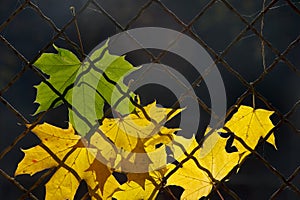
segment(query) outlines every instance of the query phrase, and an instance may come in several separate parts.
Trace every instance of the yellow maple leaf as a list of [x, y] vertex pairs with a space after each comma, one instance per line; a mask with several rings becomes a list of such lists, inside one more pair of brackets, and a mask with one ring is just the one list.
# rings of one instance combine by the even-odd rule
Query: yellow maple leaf
[[[46, 169], [55, 168], [54, 174], [46, 184], [46, 199], [73, 199], [79, 185], [82, 180], [86, 181], [92, 199], [110, 199], [115, 198], [119, 200], [128, 199], [154, 199], [159, 191], [163, 177], [174, 169], [174, 164], [167, 165], [166, 145], [171, 148], [174, 157], [179, 163], [199, 145], [195, 139], [187, 139], [181, 136], [176, 136], [175, 132], [181, 129], [163, 127], [163, 124], [182, 111], [180, 108], [171, 114], [172, 109], [158, 107], [155, 102], [141, 109], [136, 108], [134, 113], [128, 115], [123, 118], [109, 119], [104, 119], [98, 131], [93, 134], [88, 147], [84, 145], [86, 141], [76, 134], [70, 123], [68, 129], [62, 129], [46, 123], [39, 125], [32, 129], [42, 142], [38, 145], [23, 151], [25, 155], [23, 159], [18, 165], [15, 175], [26, 174], [32, 175]], [[274, 112], [261, 109], [256, 109], [242, 105], [229, 121], [225, 125], [223, 129], [216, 130], [208, 135], [211, 130], [208, 126], [205, 135], [206, 137], [201, 148], [196, 151], [193, 156], [172, 174], [167, 181], [167, 185], [177, 185], [184, 188], [181, 199], [198, 199], [209, 194], [216, 185], [227, 177], [229, 173], [234, 171], [250, 153], [240, 142], [234, 139], [234, 135], [239, 137], [253, 150], [256, 146], [260, 138], [264, 138], [274, 126], [269, 118]], [[112, 169], [119, 171], [125, 170], [128, 181], [121, 186], [112, 174]], [[275, 139], [273, 132], [266, 141], [275, 146]], [[139, 169], [143, 165], [145, 172], [135, 173], [126, 170]], [[158, 166], [165, 167], [158, 170]]]
[[161, 130], [156, 134], [144, 141], [144, 145], [147, 153], [152, 152], [156, 150], [157, 150], [156, 145], [161, 144], [168, 144], [173, 141], [175, 136], [175, 132], [182, 130], [179, 128], [171, 128], [161, 127]]
[[[264, 138], [274, 126], [269, 118], [274, 112], [261, 109], [256, 110], [250, 107], [242, 105], [229, 121], [225, 124], [224, 129], [217, 130], [213, 132], [205, 139], [201, 148], [194, 153], [194, 159], [190, 159], [186, 162], [175, 173], [171, 175], [167, 182], [167, 185], [178, 185], [184, 188], [184, 191], [180, 199], [198, 199], [209, 194], [215, 185], [220, 181], [227, 177], [230, 172], [241, 164], [242, 162], [251, 152], [246, 149], [240, 142], [234, 139], [234, 134], [244, 140], [247, 145], [253, 149], [256, 147], [260, 138]], [[186, 151], [189, 155], [198, 145], [195, 139], [191, 146]], [[273, 134], [271, 134], [267, 141], [276, 147], [275, 144], [275, 138]], [[179, 157], [178, 161], [181, 162], [186, 156]], [[212, 130], [208, 127], [205, 134], [205, 135]], [[171, 166], [169, 171], [173, 170], [174, 166]], [[175, 154], [179, 149], [175, 147]]]
[[118, 157], [118, 150], [113, 143], [106, 138], [105, 135], [101, 134], [100, 133], [96, 131], [91, 137], [90, 140], [90, 144], [94, 147], [98, 149], [101, 155], [101, 158], [99, 154], [98, 153], [97, 159], [103, 163], [107, 166], [113, 169], [118, 161], [116, 161]]
[[[133, 188], [134, 188], [133, 192], [136, 193], [135, 200], [142, 196], [145, 200], [155, 187], [153, 184], [153, 176], [155, 173], [155, 169], [163, 167], [167, 164], [167, 155], [164, 148], [158, 148], [157, 145], [163, 145], [168, 143], [173, 140], [176, 131], [181, 130], [177, 128], [167, 128], [162, 125], [182, 111], [182, 109], [178, 109], [173, 112], [171, 108], [166, 108], [158, 107], [155, 101], [141, 109], [137, 107], [133, 113], [123, 117], [112, 119], [104, 119], [101, 126], [99, 127], [100, 131], [99, 133], [96, 132], [91, 138], [91, 143], [102, 152], [107, 162], [114, 161], [113, 168], [120, 172], [126, 172], [128, 181], [118, 188], [123, 191], [116, 194], [124, 200], [124, 195], [119, 194], [131, 194]], [[113, 148], [109, 142], [104, 139], [103, 134], [110, 139], [110, 140], [118, 149]]]
[[[103, 120], [102, 124], [99, 128], [100, 132], [104, 134], [102, 135], [96, 132], [91, 138], [91, 143], [102, 152], [105, 152], [102, 155], [106, 158], [107, 162], [114, 160], [113, 168], [120, 171], [127, 171], [126, 169], [142, 165], [147, 167], [149, 165], [149, 170], [155, 168], [154, 166], [150, 166], [153, 162], [154, 165], [160, 165], [166, 164], [166, 155], [164, 160], [160, 158], [165, 154], [160, 153], [160, 156], [154, 152], [156, 149], [156, 145], [166, 144], [172, 140], [175, 134], [174, 133], [181, 129], [169, 129], [158, 123], [167, 121], [182, 111], [182, 109], [177, 109], [171, 114], [172, 109], [159, 107], [154, 102], [141, 109], [136, 107], [135, 112], [124, 117], [109, 119], [107, 118]], [[102, 137], [104, 135], [113, 143], [111, 144]], [[114, 144], [117, 148], [112, 147]], [[108, 152], [107, 149], [111, 149]], [[148, 168], [144, 170], [148, 171]]]
[[[232, 117], [227, 123], [226, 121], [225, 127], [229, 128], [234, 134], [242, 139], [250, 148], [254, 149], [259, 141], [260, 137], [264, 138], [274, 126], [271, 120], [270, 121], [270, 116], [275, 112], [262, 109], [255, 109], [251, 107], [247, 106], [241, 105], [236, 113]], [[273, 132], [266, 141], [271, 144], [276, 148], [275, 139]], [[242, 146], [239, 142], [234, 142], [239, 150]]]
[[86, 147], [82, 144], [81, 137], [75, 134], [75, 131], [70, 123], [68, 129], [63, 129], [44, 123], [33, 128], [32, 132], [36, 134], [42, 142], [39, 145], [23, 151], [25, 154], [23, 160], [19, 163], [14, 175], [27, 174], [32, 175], [40, 171], [51, 168], [56, 167], [55, 172], [48, 182], [46, 184], [46, 195], [45, 199], [51, 200], [54, 199], [73, 199], [81, 180], [85, 180], [89, 186], [89, 190], [93, 190], [92, 195], [94, 199], [104, 198], [107, 199], [111, 198], [112, 192], [104, 192], [103, 188], [109, 188], [108, 191], [115, 190], [119, 185], [116, 180], [113, 181], [114, 177], [103, 176], [106, 182], [105, 183], [101, 182], [103, 180], [96, 174], [97, 168], [91, 168], [92, 163], [94, 163], [96, 155], [98, 151], [96, 148], [90, 148]]
[[[68, 129], [62, 129], [51, 125], [46, 123], [40, 125], [36, 125], [32, 130], [39, 138], [43, 144], [49, 148], [59, 159], [63, 159], [63, 158], [72, 148], [72, 147], [76, 145], [80, 139], [80, 136], [76, 135], [74, 129], [70, 123]], [[15, 175], [22, 174], [28, 174], [33, 175], [39, 171], [57, 166], [58, 164], [48, 152], [43, 148], [39, 145], [26, 150], [21, 150], [26, 154], [22, 161], [18, 165], [16, 172], [15, 170]]]
[[119, 187], [120, 191], [116, 191], [113, 195], [113, 197], [119, 200], [132, 200], [151, 199], [155, 199], [155, 198], [159, 191], [159, 187], [158, 186], [161, 182], [164, 175], [166, 171], [165, 169], [160, 169], [162, 170], [157, 170], [150, 172], [149, 173], [145, 178], [145, 174], [141, 175], [146, 179], [142, 180], [145, 182], [143, 187], [134, 180], [142, 178], [139, 176], [142, 174], [136, 174], [137, 177], [130, 177], [133, 178], [133, 179], [123, 184]]
[[81, 180], [85, 178], [85, 177], [89, 177], [89, 174], [92, 175], [92, 172], [86, 172], [86, 170], [94, 159], [94, 155], [91, 153], [91, 149], [83, 148], [78, 148], [66, 159], [65, 164], [75, 171], [77, 175], [73, 174], [70, 170], [62, 166], [55, 172], [51, 178], [46, 184], [46, 195], [45, 199], [73, 199]]
[[106, 165], [102, 163], [97, 159], [96, 158], [93, 162], [86, 171], [86, 172], [92, 172], [92, 174], [88, 173], [86, 173], [84, 177], [83, 178], [86, 182], [89, 187], [89, 192], [92, 197], [92, 199], [111, 199], [112, 196], [114, 192], [118, 189], [120, 185], [113, 175], [111, 169]]
[[109, 119], [108, 118], [104, 119], [100, 128], [100, 129], [109, 139], [113, 141], [116, 146], [125, 150], [126, 151], [130, 152], [135, 149], [138, 141], [138, 139], [143, 139], [143, 143], [150, 138], [157, 134], [161, 131], [166, 131], [162, 125], [155, 123], [165, 122], [169, 120], [176, 115], [182, 111], [182, 109], [178, 109], [169, 116], [167, 115], [173, 110], [169, 108], [162, 108], [156, 106], [156, 102], [153, 103], [148, 105], [143, 108], [152, 121], [149, 121], [141, 109], [136, 108], [136, 112], [128, 115], [123, 118], [119, 118]]
[[[228, 139], [220, 137], [217, 132], [214, 132], [206, 138], [204, 142], [202, 147], [193, 154], [194, 159], [190, 159], [180, 168], [173, 174], [170, 177], [167, 181], [167, 185], [177, 185], [182, 187], [185, 189], [180, 199], [198, 199], [204, 196], [207, 196], [211, 191], [215, 184], [217, 184], [216, 180], [220, 181], [239, 164], [241, 157], [241, 152], [227, 153], [225, 147], [227, 140]], [[197, 141], [193, 137], [193, 142], [186, 152], [191, 153], [198, 145]], [[187, 156], [183, 155], [183, 156], [177, 160], [180, 162]], [[172, 171], [174, 167], [170, 167], [168, 171]], [[207, 134], [210, 131], [210, 127], [206, 131]], [[212, 143], [215, 146], [211, 147]]]

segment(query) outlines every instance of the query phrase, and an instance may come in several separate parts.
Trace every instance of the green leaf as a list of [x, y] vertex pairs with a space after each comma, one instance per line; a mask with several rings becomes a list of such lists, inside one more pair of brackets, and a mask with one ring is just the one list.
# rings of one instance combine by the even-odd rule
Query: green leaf
[[[71, 52], [65, 49], [54, 47], [59, 53], [45, 53], [33, 64], [50, 77], [47, 81], [60, 93], [64, 95], [65, 100], [74, 107], [69, 108], [69, 117], [71, 122], [79, 133], [84, 136], [89, 132], [92, 126], [96, 125], [96, 120], [103, 118], [103, 109], [105, 101], [114, 108], [113, 109], [122, 114], [129, 114], [134, 108], [128, 96], [134, 97], [134, 93], [128, 91], [128, 87], [123, 82], [124, 76], [136, 70], [130, 63], [126, 61], [124, 56], [111, 55], [107, 49], [108, 43], [96, 50], [82, 62]], [[51, 106], [56, 107], [64, 103], [55, 92], [46, 84], [43, 82], [37, 86], [37, 94], [35, 102], [40, 104], [35, 114], [48, 110]], [[123, 95], [128, 92], [127, 97]]]
[[[80, 68], [81, 64], [80, 60], [71, 52], [65, 49], [59, 48], [54, 46], [58, 52], [57, 54], [51, 53], [43, 53], [39, 59], [33, 64], [47, 75], [50, 75], [50, 78], [46, 80], [58, 91], [63, 94], [67, 87], [73, 84], [78, 70]], [[34, 114], [35, 115], [41, 112], [48, 110], [53, 102], [56, 101], [53, 107], [54, 108], [62, 104], [63, 102], [55, 92], [46, 84], [43, 82], [36, 86], [37, 92], [35, 103], [39, 103], [40, 105]], [[65, 96], [65, 100], [70, 103], [71, 95], [72, 95], [70, 89]]]

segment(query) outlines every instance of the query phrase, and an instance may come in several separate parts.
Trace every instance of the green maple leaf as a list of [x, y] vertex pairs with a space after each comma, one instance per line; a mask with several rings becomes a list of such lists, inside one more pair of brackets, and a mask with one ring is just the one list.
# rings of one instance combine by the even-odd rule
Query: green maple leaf
[[[74, 107], [69, 107], [69, 117], [71, 122], [81, 135], [86, 135], [92, 126], [96, 124], [96, 120], [103, 118], [103, 109], [105, 101], [109, 104], [117, 111], [122, 114], [127, 114], [132, 111], [134, 107], [128, 97], [132, 97], [135, 95], [131, 92], [128, 92], [128, 88], [123, 82], [123, 78], [129, 73], [136, 70], [129, 62], [125, 60], [124, 56], [111, 55], [107, 49], [108, 43], [96, 50], [82, 62], [71, 51], [54, 46], [58, 53], [45, 53], [33, 64], [44, 73], [50, 76], [47, 80], [57, 91], [56, 92], [45, 83], [43, 82], [36, 86], [37, 92], [35, 103], [40, 104], [34, 115], [58, 106], [66, 102]], [[64, 102], [57, 93], [58, 92], [64, 97]]]
[[[39, 58], [34, 64], [38, 68], [44, 73], [51, 77], [47, 80], [56, 90], [63, 94], [67, 87], [73, 84], [78, 71], [82, 63], [73, 53], [65, 49], [59, 48], [54, 46], [58, 52], [57, 54], [51, 53], [43, 53]], [[54, 108], [62, 104], [63, 102], [55, 92], [54, 92], [46, 83], [42, 82], [36, 86], [37, 92], [35, 103], [40, 104], [34, 115], [47, 110], [51, 107], [51, 104], [55, 104], [52, 107]], [[71, 103], [69, 100], [71, 99], [71, 91], [66, 91], [65, 100]]]

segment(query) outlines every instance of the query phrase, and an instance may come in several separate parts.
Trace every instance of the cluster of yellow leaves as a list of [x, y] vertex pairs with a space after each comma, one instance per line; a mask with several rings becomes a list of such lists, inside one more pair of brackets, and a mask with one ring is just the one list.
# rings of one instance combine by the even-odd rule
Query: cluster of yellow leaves
[[[163, 108], [156, 106], [156, 102], [154, 102], [142, 108], [143, 110], [136, 108], [134, 113], [130, 114], [123, 118], [104, 119], [100, 127], [100, 131], [95, 133], [91, 138], [91, 144], [97, 147], [100, 151], [105, 153], [101, 154], [106, 158], [103, 161], [110, 164], [113, 169], [120, 172], [125, 172], [127, 176], [127, 182], [121, 185], [113, 197], [121, 200], [124, 199], [147, 199], [155, 197], [159, 190], [158, 186], [161, 182], [161, 180], [166, 171], [165, 169], [157, 170], [153, 170], [167, 165], [167, 154], [161, 147], [160, 151], [155, 151], [158, 144], [163, 145], [167, 144], [172, 141], [175, 135], [174, 133], [180, 129], [173, 129], [162, 126], [160, 122], [166, 122], [182, 111], [182, 109], [175, 110], [171, 115], [167, 115], [173, 110], [168, 108]], [[113, 149], [106, 141], [105, 143], [101, 133], [111, 140], [115, 146]], [[106, 152], [108, 148], [111, 152]], [[147, 119], [149, 116], [151, 120]]]
[[[135, 198], [150, 196], [155, 187], [153, 183], [159, 184], [159, 176], [163, 176], [163, 170], [159, 172], [151, 172], [152, 163], [156, 163], [166, 164], [166, 159], [158, 161], [156, 157], [147, 154], [155, 150], [157, 144], [164, 144], [172, 140], [174, 134], [178, 129], [170, 129], [156, 123], [168, 121], [176, 115], [181, 112], [181, 109], [175, 111], [172, 115], [168, 116], [168, 113], [173, 109], [161, 108], [156, 106], [156, 102], [142, 108], [146, 113], [137, 108], [133, 114], [130, 114], [123, 118], [109, 119], [104, 119], [103, 123], [90, 139], [90, 144], [83, 138], [76, 134], [70, 123], [68, 129], [62, 129], [46, 123], [35, 126], [32, 130], [41, 140], [41, 144], [26, 150], [22, 150], [26, 155], [18, 165], [15, 175], [26, 174], [32, 175], [45, 169], [54, 168], [55, 172], [46, 185], [46, 199], [73, 199], [80, 182], [83, 180], [87, 183], [91, 196], [96, 199], [111, 199], [113, 195], [118, 196], [118, 199], [124, 199], [134, 194]], [[127, 173], [128, 182], [120, 185], [112, 174], [113, 170], [122, 172], [125, 171], [132, 171], [140, 165], [145, 166], [144, 172], [138, 173]], [[152, 121], [147, 120], [145, 114], [149, 116]], [[161, 157], [166, 158], [163, 154]]]
[[[171, 109], [157, 107], [155, 102], [140, 109], [136, 108], [133, 113], [121, 118], [109, 119], [104, 119], [101, 126], [92, 136], [89, 142], [77, 135], [71, 124], [68, 129], [63, 129], [44, 123], [33, 128], [32, 132], [36, 134], [42, 142], [38, 145], [23, 151], [26, 155], [18, 165], [15, 175], [26, 174], [32, 175], [46, 169], [52, 168], [56, 171], [46, 185], [46, 199], [73, 199], [81, 180], [87, 183], [90, 195], [94, 199], [154, 199], [163, 186], [162, 181], [164, 176], [169, 175], [165, 186], [176, 185], [184, 188], [181, 199], [198, 199], [209, 194], [219, 181], [224, 180], [232, 170], [239, 166], [250, 152], [238, 140], [231, 138], [236, 136], [242, 139], [253, 150], [256, 146], [260, 138], [264, 138], [274, 126], [269, 118], [273, 112], [261, 109], [255, 109], [245, 106], [240, 106], [238, 110], [222, 129], [216, 130], [207, 129], [203, 145], [193, 155], [189, 155], [199, 145], [193, 137], [190, 147], [179, 148], [178, 143], [183, 144], [188, 140], [175, 134], [179, 129], [170, 129], [162, 125], [183, 110], [177, 109], [170, 115]], [[167, 163], [166, 145], [173, 149], [173, 155], [184, 155], [177, 158], [177, 162], [182, 162], [188, 154], [190, 159], [184, 163], [174, 172], [175, 165]], [[112, 174], [113, 171], [125, 173], [127, 177], [127, 181], [121, 185]], [[275, 146], [275, 139], [273, 133], [266, 141]], [[235, 150], [229, 152], [230, 148]], [[228, 135], [229, 129], [231, 136]]]
[[[251, 152], [244, 147], [239, 141], [233, 140], [231, 146], [237, 148], [236, 152], [228, 153], [225, 147], [229, 139], [221, 137], [220, 133], [228, 132], [225, 129], [229, 129], [236, 136], [240, 138], [245, 142], [247, 146], [254, 150], [260, 138], [264, 138], [271, 130], [274, 126], [269, 118], [274, 112], [261, 109], [254, 110], [254, 108], [242, 105], [232, 117], [225, 125], [226, 128], [219, 130], [212, 131], [210, 128], [207, 128], [206, 133], [207, 136], [201, 148], [194, 153], [191, 159], [184, 163], [182, 167], [178, 169], [175, 173], [171, 175], [167, 182], [167, 185], [179, 185], [185, 189], [181, 197], [183, 199], [191, 200], [200, 198], [209, 194], [215, 186], [237, 167], [239, 167], [243, 161]], [[273, 132], [267, 140], [267, 141], [276, 148]], [[198, 146], [198, 144], [195, 139], [193, 143], [187, 151], [189, 153]], [[185, 158], [184, 155], [179, 161], [179, 162]], [[173, 166], [170, 171], [175, 167]]]
[[[33, 175], [36, 173], [49, 168], [54, 168], [55, 172], [51, 178], [46, 184], [46, 195], [45, 199], [73, 199], [81, 180], [85, 180], [87, 183], [94, 199], [98, 199], [101, 198], [106, 199], [111, 196], [114, 191], [119, 187], [117, 180], [112, 176], [110, 170], [96, 159], [95, 160], [98, 149], [85, 147], [80, 136], [76, 135], [71, 123], [68, 129], [62, 129], [46, 123], [35, 126], [32, 130], [39, 138], [41, 140], [41, 144], [26, 150], [22, 150], [26, 155], [18, 165], [14, 175], [27, 174]], [[101, 185], [105, 178], [105, 184]]]

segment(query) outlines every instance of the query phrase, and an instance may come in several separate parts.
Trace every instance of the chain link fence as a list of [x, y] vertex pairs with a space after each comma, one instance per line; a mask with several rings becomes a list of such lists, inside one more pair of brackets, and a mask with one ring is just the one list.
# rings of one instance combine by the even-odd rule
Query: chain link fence
[[[29, 123], [36, 124], [45, 121], [64, 128], [67, 124], [66, 107], [62, 106], [35, 116], [31, 115], [37, 107], [33, 103], [36, 94], [33, 87], [46, 77], [32, 65], [42, 53], [52, 51], [53, 44], [70, 49], [81, 57], [88, 53], [96, 44], [117, 33], [131, 28], [153, 26], [170, 28], [186, 34], [202, 45], [215, 61], [223, 77], [228, 99], [228, 117], [237, 105], [245, 104], [252, 105], [252, 97], [256, 97], [256, 106], [276, 111], [272, 119], [275, 124], [274, 132], [277, 139], [278, 150], [274, 151], [269, 145], [262, 143], [245, 162], [239, 173], [231, 176], [230, 181], [219, 185], [226, 199], [298, 199], [300, 195], [300, 161], [299, 157], [300, 127], [300, 92], [298, 88], [300, 81], [300, 58], [299, 54], [300, 26], [300, 2], [288, 0], [238, 1], [239, 0], [165, 1], [161, 0], [129, 1], [114, 0], [50, 1], [27, 0], [9, 1], [3, 0], [0, 4], [0, 135], [0, 197], [7, 199], [43, 199], [45, 194], [44, 185], [54, 171], [50, 170], [43, 174], [39, 174], [32, 177], [26, 176], [14, 177], [14, 172], [23, 155], [20, 150], [38, 144], [38, 139], [23, 125]], [[210, 104], [209, 99], [205, 94], [205, 83], [201, 83], [201, 76], [195, 77], [193, 71], [186, 70], [184, 62], [167, 53], [153, 50], [151, 54], [141, 51], [129, 54], [127, 58], [136, 66], [146, 61], [156, 61], [173, 66], [187, 76], [191, 82], [198, 97], [201, 114], [205, 115], [201, 131], [205, 129], [205, 120], [210, 115], [209, 110]], [[142, 88], [141, 92], [145, 95], [145, 101], [152, 101], [154, 96], [162, 105], [173, 105], [166, 94], [158, 94], [157, 89]], [[86, 185], [82, 183], [75, 199], [88, 199]], [[156, 199], [169, 199], [162, 191]], [[177, 188], [173, 193], [179, 197], [181, 190]], [[219, 199], [215, 190], [212, 199]]]

